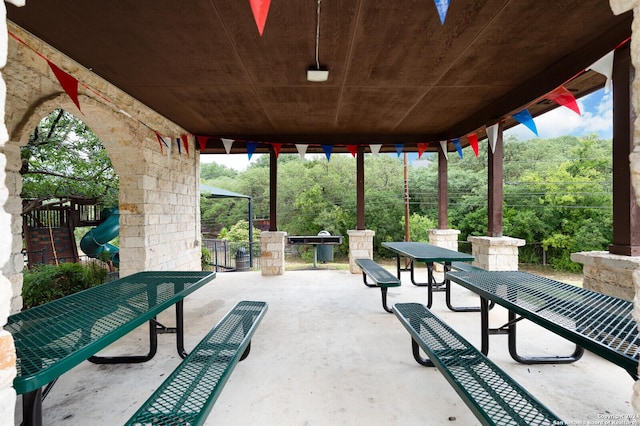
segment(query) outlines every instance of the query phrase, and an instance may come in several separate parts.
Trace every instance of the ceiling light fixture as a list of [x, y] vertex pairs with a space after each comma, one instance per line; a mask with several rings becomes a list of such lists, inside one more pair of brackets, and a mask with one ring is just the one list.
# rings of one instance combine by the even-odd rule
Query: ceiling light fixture
[[320, 26], [320, 20], [321, 0], [317, 0], [316, 28], [315, 58], [316, 62], [315, 66], [310, 66], [307, 71], [307, 80], [311, 82], [324, 82], [328, 80], [329, 72], [326, 66], [321, 66], [319, 60], [319, 48]]

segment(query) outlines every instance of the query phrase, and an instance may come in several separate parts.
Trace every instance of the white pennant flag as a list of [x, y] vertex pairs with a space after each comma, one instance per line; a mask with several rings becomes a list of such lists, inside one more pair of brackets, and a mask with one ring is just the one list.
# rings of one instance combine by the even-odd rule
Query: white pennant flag
[[382, 145], [380, 144], [370, 144], [370, 150], [374, 157], [377, 157], [381, 148]]
[[448, 161], [447, 143], [447, 141], [445, 140], [441, 140], [440, 142], [441, 148], [446, 160]]
[[229, 154], [233, 143], [234, 141], [233, 139], [229, 139], [221, 138], [222, 141], [225, 148], [226, 153]]
[[614, 51], [612, 51], [600, 59], [587, 68], [587, 70], [592, 70], [605, 76], [606, 78], [605, 89], [605, 93], [609, 93], [612, 79], [613, 64], [614, 56]]
[[308, 146], [308, 144], [295, 144], [298, 151], [301, 159], [304, 159]]
[[486, 131], [489, 141], [492, 153], [495, 153], [495, 148], [497, 141], [498, 135], [498, 131], [499, 123], [495, 123], [494, 125], [487, 127]]

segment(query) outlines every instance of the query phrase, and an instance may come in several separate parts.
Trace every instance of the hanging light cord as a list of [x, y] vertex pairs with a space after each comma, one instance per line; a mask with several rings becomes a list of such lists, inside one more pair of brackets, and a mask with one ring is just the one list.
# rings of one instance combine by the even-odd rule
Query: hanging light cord
[[320, 26], [320, 16], [321, 4], [321, 0], [317, 0], [317, 4], [316, 35], [316, 44], [315, 53], [316, 65], [318, 71], [320, 69], [319, 56], [319, 48]]

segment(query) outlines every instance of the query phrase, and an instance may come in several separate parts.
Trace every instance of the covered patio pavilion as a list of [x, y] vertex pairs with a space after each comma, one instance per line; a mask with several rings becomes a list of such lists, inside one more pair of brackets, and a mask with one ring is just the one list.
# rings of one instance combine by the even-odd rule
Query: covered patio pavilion
[[[253, 338], [250, 356], [237, 365], [205, 424], [278, 426], [283, 425], [338, 425], [467, 426], [480, 424], [438, 370], [419, 366], [412, 357], [410, 337], [395, 316], [382, 311], [378, 290], [365, 287], [360, 276], [344, 270], [317, 270], [313, 271], [289, 271], [280, 277], [263, 277], [259, 272], [219, 273], [215, 280], [185, 299], [186, 349], [191, 348], [239, 300], [264, 300], [270, 307]], [[490, 358], [562, 419], [577, 424], [615, 419], [620, 424], [633, 424], [634, 419], [629, 392], [633, 380], [623, 369], [588, 352], [577, 363], [561, 365], [522, 365], [509, 358], [505, 336], [494, 341], [489, 354]], [[52, 426], [121, 425], [179, 362], [170, 336], [160, 336], [158, 355], [150, 363], [125, 366], [96, 366], [86, 362], [62, 377], [45, 401], [45, 423]], [[570, 351], [571, 345], [531, 324], [522, 324], [522, 354], [558, 353]], [[473, 344], [479, 345], [479, 313], [454, 313], [446, 309], [443, 293], [435, 296], [433, 310]], [[390, 289], [389, 303], [417, 302], [426, 303], [426, 289], [412, 286], [405, 277], [404, 286]], [[133, 352], [146, 337], [144, 328], [110, 348], [113, 354]], [[454, 300], [463, 304], [477, 304], [478, 298], [457, 285], [454, 289]], [[496, 309], [490, 318], [497, 323], [506, 319], [506, 312]]]
[[[147, 1], [95, 2], [70, 7], [63, 2], [29, 2], [7, 1], [7, 39], [2, 39], [2, 51], [8, 58], [2, 73], [6, 85], [5, 114], [6, 135], [0, 140], [0, 275], [3, 318], [21, 308], [22, 278], [20, 208], [20, 150], [37, 122], [55, 108], [64, 108], [82, 118], [104, 144], [120, 177], [121, 275], [147, 270], [194, 270], [200, 268], [199, 153], [271, 153], [270, 230], [260, 239], [277, 247], [266, 251], [277, 262], [262, 267], [265, 281], [284, 272], [283, 233], [277, 225], [277, 157], [279, 152], [355, 152], [358, 158], [358, 220], [349, 242], [358, 241], [351, 254], [368, 255], [367, 242], [375, 231], [366, 228], [363, 159], [378, 144], [382, 152], [425, 150], [438, 153], [440, 173], [438, 230], [448, 231], [445, 153], [475, 145], [475, 139], [487, 150], [489, 129], [497, 129], [496, 146], [489, 159], [489, 238], [503, 238], [501, 224], [501, 130], [517, 124], [516, 116], [525, 111], [533, 117], [558, 106], [558, 94], [579, 97], [601, 88], [608, 78], [588, 67], [612, 52], [614, 81], [614, 240], [609, 251], [596, 257], [620, 264], [618, 256], [632, 264], [623, 279], [637, 290], [640, 278], [632, 260], [640, 255], [639, 209], [631, 179], [640, 180], [640, 160], [634, 152], [635, 114], [631, 106], [640, 103], [639, 95], [632, 92], [633, 62], [640, 63], [640, 53], [631, 38], [635, 0], [598, 0], [539, 2], [504, 0], [432, 2], [358, 0], [351, 2], [272, 3], [269, 11], [252, 11], [251, 1], [231, 2], [203, 1], [188, 6]], [[6, 410], [1, 423], [11, 424], [15, 394], [11, 387], [16, 362], [10, 334], [0, 334], [1, 355], [0, 405]], [[637, 391], [633, 403], [640, 408]]]

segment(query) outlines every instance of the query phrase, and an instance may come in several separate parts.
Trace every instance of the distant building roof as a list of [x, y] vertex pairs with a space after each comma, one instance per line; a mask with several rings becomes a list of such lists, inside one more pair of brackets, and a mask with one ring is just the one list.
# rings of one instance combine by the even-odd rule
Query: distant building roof
[[200, 191], [201, 195], [212, 198], [244, 198], [251, 199], [251, 196], [235, 193], [224, 189], [213, 187], [209, 185], [201, 184], [200, 187]]

